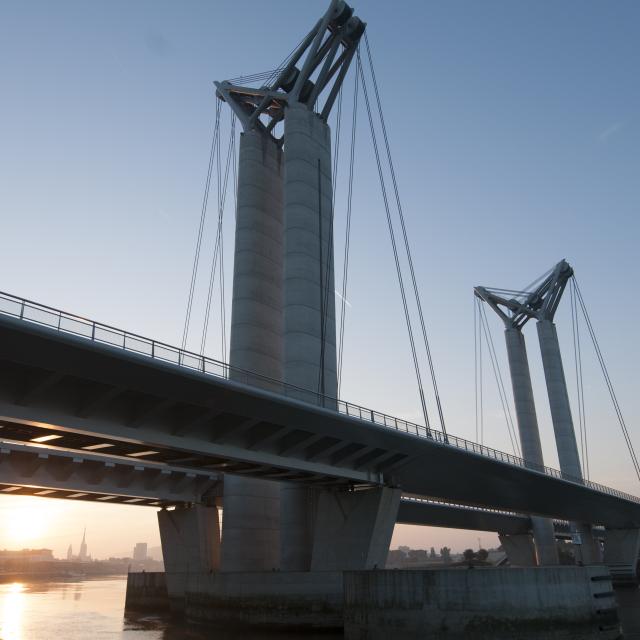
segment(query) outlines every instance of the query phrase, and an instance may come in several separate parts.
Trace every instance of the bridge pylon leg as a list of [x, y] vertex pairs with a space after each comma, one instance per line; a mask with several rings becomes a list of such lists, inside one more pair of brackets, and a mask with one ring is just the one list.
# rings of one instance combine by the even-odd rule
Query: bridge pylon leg
[[[505, 336], [518, 426], [523, 457], [527, 466], [540, 469], [544, 467], [537, 417], [524, 335], [518, 328], [508, 327], [505, 331]], [[532, 520], [534, 541], [536, 546], [538, 563], [542, 565], [554, 565], [559, 563], [553, 524], [549, 519], [533, 516]]]
[[[583, 481], [583, 477], [569, 399], [556, 327], [552, 320], [544, 319], [537, 322], [537, 330], [551, 412], [560, 467], [562, 474], [573, 480]], [[580, 545], [576, 552], [584, 564], [602, 563], [600, 550], [594, 539], [590, 523], [572, 523], [572, 530], [580, 537]]]

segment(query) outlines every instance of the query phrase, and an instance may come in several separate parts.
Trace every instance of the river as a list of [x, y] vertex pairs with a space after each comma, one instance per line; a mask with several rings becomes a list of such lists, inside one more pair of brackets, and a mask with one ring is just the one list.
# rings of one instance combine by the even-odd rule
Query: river
[[[151, 615], [124, 616], [126, 577], [115, 577], [108, 579], [56, 581], [29, 581], [0, 584], [0, 640], [109, 640], [114, 639], [139, 640], [297, 640], [298, 634], [263, 634], [254, 632], [228, 633], [220, 630], [208, 631], [174, 622], [169, 619]], [[620, 592], [618, 599], [621, 606], [621, 617], [626, 626], [624, 640], [640, 640], [640, 595], [637, 590]], [[332, 634], [321, 634], [321, 638], [334, 640], [342, 636]]]

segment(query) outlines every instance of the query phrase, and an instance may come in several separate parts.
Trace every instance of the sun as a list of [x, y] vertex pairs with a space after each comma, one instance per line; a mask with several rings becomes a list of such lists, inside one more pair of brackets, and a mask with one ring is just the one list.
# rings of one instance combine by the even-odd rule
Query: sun
[[53, 514], [50, 506], [39, 501], [30, 503], [21, 502], [14, 507], [4, 509], [3, 520], [1, 524], [3, 531], [3, 537], [7, 544], [14, 547], [25, 548], [34, 542], [42, 539], [50, 529]]

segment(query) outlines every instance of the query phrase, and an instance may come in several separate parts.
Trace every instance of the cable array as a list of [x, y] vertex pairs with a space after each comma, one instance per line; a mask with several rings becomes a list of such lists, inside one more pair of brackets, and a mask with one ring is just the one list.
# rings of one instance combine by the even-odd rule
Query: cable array
[[213, 133], [205, 187], [198, 230], [188, 297], [182, 341], [182, 350], [186, 348], [190, 322], [198, 268], [204, 228], [205, 224], [211, 180], [214, 163], [217, 155], [220, 139], [220, 115], [221, 107], [219, 99], [216, 103], [216, 111], [214, 129]]
[[[516, 428], [511, 409], [493, 339], [486, 314], [486, 310], [482, 302], [476, 298], [476, 304], [478, 311], [479, 328], [477, 332], [482, 334], [479, 337], [480, 351], [480, 380], [482, 375], [482, 354], [481, 347], [483, 334], [487, 346], [502, 408], [504, 415], [511, 444], [515, 455], [521, 457]], [[483, 417], [481, 414], [481, 438], [480, 442], [483, 443], [484, 431], [484, 424]], [[480, 404], [482, 408], [482, 390], [481, 388]]]
[[574, 359], [574, 364], [576, 380], [576, 385], [578, 416], [578, 420], [580, 439], [580, 453], [582, 461], [583, 473], [586, 478], [590, 479], [590, 465], [588, 449], [588, 442], [586, 426], [586, 418], [581, 345], [579, 321], [575, 285], [575, 281], [572, 277], [570, 281], [570, 309], [571, 313]]
[[387, 131], [370, 47], [366, 31], [364, 37], [368, 60], [372, 78], [374, 90], [387, 158], [401, 227], [403, 240], [415, 299], [417, 308], [420, 325], [434, 392], [441, 429], [446, 435], [446, 427], [437, 382], [430, 345], [428, 338], [421, 300], [417, 283], [413, 262], [400, 195], [390, 148], [389, 139]]
[[602, 353], [577, 280], [574, 275], [573, 277], [576, 296], [579, 306], [582, 311], [588, 331], [592, 341], [600, 367], [602, 371], [609, 394], [620, 426], [638, 479], [640, 480], [640, 467], [626, 423], [620, 406]]

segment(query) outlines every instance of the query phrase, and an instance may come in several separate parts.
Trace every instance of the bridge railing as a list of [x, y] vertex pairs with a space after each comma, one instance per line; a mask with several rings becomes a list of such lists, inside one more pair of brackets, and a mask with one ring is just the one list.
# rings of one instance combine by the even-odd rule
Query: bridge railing
[[235, 382], [267, 390], [364, 421], [428, 439], [442, 446], [453, 447], [515, 466], [527, 468], [549, 476], [581, 484], [603, 493], [640, 504], [640, 498], [600, 484], [568, 475], [556, 469], [528, 462], [516, 456], [437, 430], [349, 402], [324, 395], [317, 392], [279, 381], [245, 370], [233, 367], [226, 363], [155, 340], [6, 293], [0, 291], [0, 313], [27, 322], [45, 326], [60, 332], [76, 336], [189, 369], [204, 374], [231, 380]]

